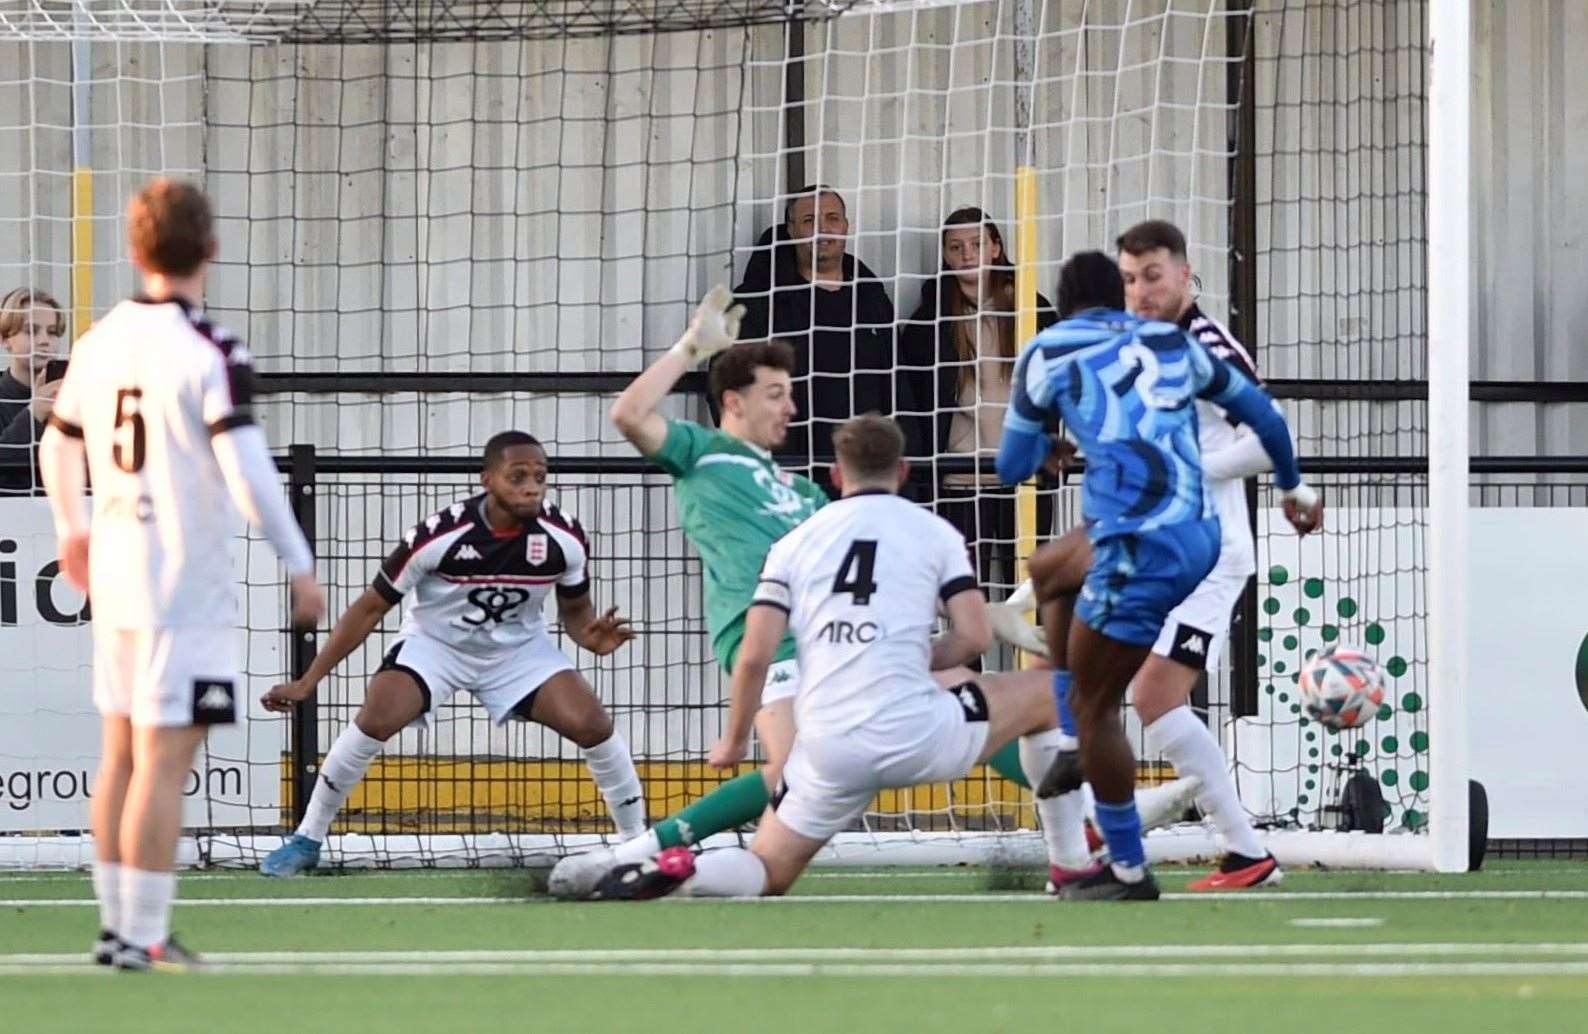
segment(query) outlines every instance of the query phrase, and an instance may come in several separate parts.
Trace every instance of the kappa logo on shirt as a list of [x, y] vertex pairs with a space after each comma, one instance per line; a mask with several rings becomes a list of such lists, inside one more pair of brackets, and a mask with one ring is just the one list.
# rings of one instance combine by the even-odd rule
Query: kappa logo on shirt
[[549, 536], [543, 533], [526, 536], [526, 554], [528, 562], [532, 565], [539, 565], [545, 563], [549, 555]]
[[458, 551], [456, 555], [456, 559], [461, 560], [481, 560], [481, 555], [476, 548], [469, 544], [464, 544]]

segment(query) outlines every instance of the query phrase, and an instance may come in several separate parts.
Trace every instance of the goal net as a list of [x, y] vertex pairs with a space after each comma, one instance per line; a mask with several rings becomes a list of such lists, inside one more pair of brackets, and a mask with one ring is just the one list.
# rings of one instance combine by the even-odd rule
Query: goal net
[[[1043, 536], [1079, 519], [1075, 485], [1008, 492], [989, 477], [1005, 369], [996, 321], [969, 319], [962, 354], [926, 299], [944, 283], [944, 219], [972, 206], [998, 227], [1005, 261], [1026, 263], [1047, 298], [1066, 254], [1101, 247], [1140, 218], [1169, 218], [1186, 230], [1203, 308], [1247, 338], [1298, 430], [1303, 455], [1325, 461], [1330, 530], [1301, 546], [1275, 526], [1272, 495], [1260, 489], [1258, 588], [1231, 655], [1196, 699], [1227, 749], [1252, 813], [1278, 830], [1333, 829], [1346, 779], [1360, 770], [1388, 797], [1387, 830], [1419, 831], [1428, 812], [1423, 517], [1426, 404], [1372, 395], [1372, 382], [1424, 378], [1423, 155], [1425, 17], [1421, 0], [910, 0], [819, 4], [314, 0], [24, 0], [0, 5], [0, 280], [60, 298], [71, 337], [135, 287], [121, 244], [120, 209], [147, 176], [171, 172], [202, 180], [216, 202], [221, 246], [207, 307], [247, 341], [271, 393], [262, 407], [275, 446], [301, 445], [293, 499], [312, 513], [333, 615], [361, 592], [384, 552], [415, 522], [475, 489], [474, 456], [491, 432], [519, 426], [548, 443], [559, 504], [591, 529], [597, 599], [635, 617], [640, 638], [607, 659], [573, 654], [634, 749], [656, 819], [717, 783], [701, 762], [721, 723], [725, 686], [705, 640], [698, 560], [679, 532], [667, 481], [638, 462], [604, 418], [614, 391], [673, 341], [707, 287], [726, 281], [774, 316], [820, 327], [799, 374], [805, 407], [787, 463], [820, 474], [830, 427], [875, 396], [911, 429], [915, 497], [963, 527], [991, 596], [1007, 593], [1027, 549], [1021, 511]], [[611, 830], [575, 749], [536, 725], [497, 727], [461, 699], [427, 731], [396, 736], [333, 828], [331, 862], [509, 862], [558, 853]], [[85, 859], [86, 800], [95, 756], [85, 614], [49, 566], [54, 546], [23, 436], [0, 468], [13, 497], [0, 500], [0, 864], [75, 864]], [[212, 737], [189, 785], [190, 861], [251, 864], [290, 830], [305, 776], [355, 713], [396, 617], [322, 685], [308, 730], [252, 708], [248, 723]], [[987, 771], [961, 783], [885, 794], [835, 852], [844, 858], [1039, 857], [1027, 792]], [[1336, 639], [1364, 643], [1386, 661], [1394, 689], [1382, 715], [1360, 731], [1334, 736], [1305, 721], [1294, 706], [1293, 675], [1308, 652]], [[795, 256], [782, 228], [801, 187], [819, 182], [843, 197], [841, 245], [859, 288], [831, 297], [779, 278]], [[290, 670], [280, 571], [260, 542], [240, 541], [251, 699]], [[1152, 838], [1158, 855], [1206, 856], [1219, 846], [1199, 825]], [[667, 400], [669, 415], [710, 419], [698, 384]], [[1144, 782], [1173, 774], [1145, 755]]]

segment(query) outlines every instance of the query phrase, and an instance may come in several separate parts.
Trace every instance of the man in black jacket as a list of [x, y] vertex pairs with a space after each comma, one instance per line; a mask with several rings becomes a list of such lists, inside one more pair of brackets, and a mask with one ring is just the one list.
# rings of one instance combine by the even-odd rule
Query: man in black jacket
[[794, 457], [832, 457], [832, 433], [841, 422], [863, 412], [893, 413], [894, 308], [884, 288], [873, 272], [846, 249], [849, 224], [843, 197], [827, 186], [810, 185], [795, 193], [786, 204], [784, 225], [767, 229], [733, 293], [746, 308], [739, 340], [781, 339], [789, 342], [795, 353], [794, 392], [798, 416], [790, 426], [785, 451]]

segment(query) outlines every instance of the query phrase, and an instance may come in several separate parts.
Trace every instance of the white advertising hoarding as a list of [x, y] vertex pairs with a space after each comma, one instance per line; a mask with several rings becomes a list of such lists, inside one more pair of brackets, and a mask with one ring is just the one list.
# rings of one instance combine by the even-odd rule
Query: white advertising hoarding
[[[0, 499], [0, 831], [34, 831], [88, 828], [88, 803], [99, 758], [100, 722], [92, 700], [92, 626], [84, 598], [59, 577], [52, 521], [44, 499]], [[284, 722], [245, 721], [212, 729], [186, 785], [185, 825], [209, 827], [241, 826], [275, 822], [279, 805]], [[245, 668], [263, 681], [279, 673], [280, 635], [268, 633], [251, 635]], [[262, 688], [245, 679], [238, 700], [257, 719], [257, 698]]]
[[1491, 838], [1588, 837], [1588, 658], [1583, 650], [1588, 643], [1588, 510], [1567, 508], [1510, 508], [1471, 510], [1471, 775], [1486, 786], [1490, 810]]

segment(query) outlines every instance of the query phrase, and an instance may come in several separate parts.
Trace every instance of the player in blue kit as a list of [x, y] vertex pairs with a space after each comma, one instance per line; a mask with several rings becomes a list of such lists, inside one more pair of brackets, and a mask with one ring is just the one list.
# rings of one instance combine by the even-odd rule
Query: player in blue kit
[[1254, 430], [1272, 460], [1288, 518], [1301, 535], [1316, 529], [1323, 514], [1317, 493], [1302, 481], [1284, 417], [1262, 389], [1171, 323], [1143, 320], [1125, 312], [1123, 279], [1113, 260], [1099, 252], [1081, 252], [1064, 264], [1058, 291], [1061, 320], [1028, 343], [1017, 362], [996, 468], [1006, 485], [1025, 481], [1045, 462], [1053, 444], [1043, 427], [1046, 416], [1056, 411], [1087, 457], [1081, 505], [1093, 561], [1083, 574], [1066, 557], [1080, 541], [1072, 534], [1047, 546], [1031, 559], [1052, 660], [1069, 674], [1083, 768], [1096, 796], [1097, 816], [1112, 861], [1061, 889], [1070, 899], [1157, 899], [1159, 890], [1147, 867], [1134, 794], [1135, 760], [1119, 714], [1125, 691], [1159, 634], [1166, 617], [1210, 571], [1218, 557], [1221, 529], [1203, 482], [1194, 399], [1205, 398]]

